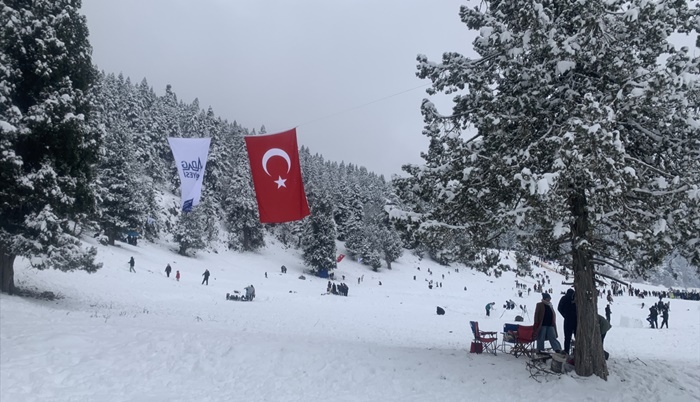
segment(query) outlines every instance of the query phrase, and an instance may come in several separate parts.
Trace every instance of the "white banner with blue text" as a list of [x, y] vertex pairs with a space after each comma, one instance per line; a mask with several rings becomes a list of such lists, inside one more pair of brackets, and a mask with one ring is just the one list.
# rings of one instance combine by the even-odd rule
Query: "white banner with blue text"
[[203, 180], [211, 138], [168, 138], [169, 143], [176, 163], [181, 182], [181, 209], [185, 212], [190, 212], [194, 206], [199, 204], [201, 193]]

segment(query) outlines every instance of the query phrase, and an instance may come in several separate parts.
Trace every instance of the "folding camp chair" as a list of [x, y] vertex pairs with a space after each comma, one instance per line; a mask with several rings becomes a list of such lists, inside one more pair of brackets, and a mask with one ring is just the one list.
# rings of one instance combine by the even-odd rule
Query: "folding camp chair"
[[474, 337], [474, 343], [481, 344], [482, 350], [496, 355], [497, 351], [497, 332], [480, 331], [479, 329], [478, 322], [474, 321], [470, 321], [470, 326], [472, 330]]
[[532, 357], [534, 352], [534, 344], [536, 340], [536, 335], [534, 332], [534, 326], [527, 326], [519, 325], [518, 327], [515, 345], [511, 348], [511, 353], [516, 357], [523, 355], [530, 357]]
[[503, 329], [502, 336], [502, 340], [501, 344], [500, 349], [503, 353], [509, 353], [508, 348], [512, 349], [516, 341], [517, 336], [518, 324], [513, 324], [505, 323]]

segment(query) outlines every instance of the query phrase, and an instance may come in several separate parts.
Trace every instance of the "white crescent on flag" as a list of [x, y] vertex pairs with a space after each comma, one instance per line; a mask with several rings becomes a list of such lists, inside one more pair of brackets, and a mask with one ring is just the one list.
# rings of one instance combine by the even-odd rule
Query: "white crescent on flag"
[[268, 176], [271, 176], [267, 168], [267, 164], [270, 158], [277, 156], [281, 157], [286, 160], [287, 166], [287, 173], [289, 173], [291, 166], [291, 161], [289, 156], [284, 150], [277, 148], [270, 148], [263, 156], [262, 161], [262, 165], [265, 172]]

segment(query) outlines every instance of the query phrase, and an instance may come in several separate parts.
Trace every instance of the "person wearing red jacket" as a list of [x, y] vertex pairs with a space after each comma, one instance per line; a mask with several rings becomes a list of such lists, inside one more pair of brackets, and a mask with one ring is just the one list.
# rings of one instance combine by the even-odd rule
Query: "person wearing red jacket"
[[175, 276], [177, 281], [179, 281], [180, 277], [180, 272], [178, 271], [180, 270], [176, 271], [176, 276]]

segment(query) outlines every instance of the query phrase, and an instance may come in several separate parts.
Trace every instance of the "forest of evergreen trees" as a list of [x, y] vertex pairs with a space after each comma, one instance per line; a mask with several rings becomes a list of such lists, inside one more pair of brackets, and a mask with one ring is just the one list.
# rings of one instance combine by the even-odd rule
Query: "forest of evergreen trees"
[[[390, 185], [384, 178], [355, 165], [328, 161], [303, 146], [300, 150], [300, 161], [312, 215], [302, 221], [264, 226], [259, 222], [249, 163], [243, 137], [265, 133], [264, 125], [257, 132], [217, 117], [211, 108], [202, 111], [196, 99], [190, 104], [179, 101], [171, 86], [167, 87], [163, 96], [158, 96], [145, 80], [135, 85], [121, 75], [101, 73], [92, 92], [94, 121], [102, 130], [103, 151], [95, 183], [98, 205], [95, 222], [104, 242], [110, 244], [129, 230], [136, 230], [149, 239], [169, 235], [177, 243], [181, 254], [192, 254], [199, 250], [224, 246], [237, 251], [250, 251], [263, 247], [266, 231], [288, 246], [303, 249], [305, 260], [311, 269], [334, 269], [336, 262], [335, 239], [347, 241], [347, 248], [352, 257], [376, 269], [389, 265], [400, 256], [404, 244], [389, 219], [385, 205], [398, 203]], [[192, 213], [182, 214], [170, 194], [178, 194], [180, 184], [173, 158], [167, 143], [167, 137], [211, 137], [212, 141], [204, 181], [202, 202]]]
[[[563, 62], [551, 56], [547, 34], [517, 26], [503, 35], [523, 37], [532, 48], [526, 65], [538, 74], [523, 75], [519, 41], [473, 43], [485, 60], [466, 64], [462, 55], [446, 53], [442, 65], [418, 56], [418, 76], [434, 81], [430, 93], [475, 87], [481, 90], [456, 98], [452, 117], [441, 115], [429, 100], [423, 102], [424, 133], [431, 141], [422, 166], [404, 166], [407, 176], [389, 181], [357, 165], [327, 161], [304, 146], [298, 152], [312, 216], [295, 223], [260, 225], [244, 137], [263, 133], [217, 117], [211, 108], [202, 111], [198, 102], [182, 103], [169, 84], [160, 96], [144, 80], [137, 85], [121, 75], [98, 72], [93, 64], [85, 17], [79, 13], [80, 3], [41, 0], [31, 3], [11, 0], [0, 12], [0, 134], [0, 291], [12, 292], [15, 257], [31, 258], [33, 267], [94, 271], [96, 248], [85, 248], [78, 238], [95, 233], [104, 244], [112, 244], [132, 230], [149, 239], [164, 238], [177, 244], [177, 253], [190, 256], [203, 249], [255, 250], [265, 246], [265, 239], [272, 235], [290, 247], [301, 249], [310, 270], [333, 269], [336, 265], [336, 240], [344, 241], [348, 256], [376, 270], [391, 266], [406, 248], [444, 264], [460, 262], [484, 271], [495, 271], [493, 249], [509, 248], [557, 260], [569, 267], [575, 260], [644, 277], [661, 265], [671, 276], [681, 266], [684, 272], [698, 265], [698, 107], [698, 60], [685, 48], [673, 52], [665, 69], [657, 69], [657, 55], [668, 48], [667, 33], [697, 28], [697, 10], [691, 11], [682, 2], [675, 5], [684, 18], [670, 18], [664, 10], [646, 9], [648, 24], [665, 27], [627, 26], [624, 18], [609, 21], [650, 49], [649, 56], [639, 60], [635, 49], [607, 47], [606, 55], [630, 54], [626, 70], [598, 55], [598, 45], [585, 43], [590, 59]], [[179, 180], [167, 137], [211, 137], [201, 204], [191, 213], [181, 214], [178, 202]], [[631, 89], [629, 71], [650, 71], [637, 86], [650, 90]], [[563, 21], [549, 22], [562, 32], [586, 30]], [[474, 26], [486, 25], [479, 11], [464, 12]], [[463, 139], [459, 127], [477, 126], [478, 136]], [[585, 231], [586, 242], [574, 241], [573, 229]], [[581, 244], [594, 250], [580, 255], [572, 252]], [[584, 11], [568, 6], [561, 9], [579, 16]], [[598, 71], [608, 71], [615, 80], [600, 79]], [[511, 55], [492, 61], [492, 52]], [[645, 37], [651, 31], [666, 32], [661, 36]], [[508, 76], [493, 75], [493, 71], [508, 71]], [[522, 8], [506, 8], [503, 16]], [[588, 60], [599, 60], [588, 71]], [[600, 11], [607, 18], [618, 14]]]

